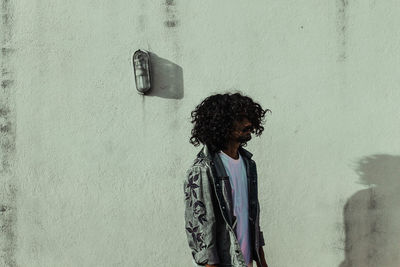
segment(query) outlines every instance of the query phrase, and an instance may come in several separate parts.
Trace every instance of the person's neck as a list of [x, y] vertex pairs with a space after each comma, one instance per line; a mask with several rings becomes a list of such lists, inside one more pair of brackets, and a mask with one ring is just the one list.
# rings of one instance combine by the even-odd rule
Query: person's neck
[[229, 156], [234, 159], [239, 159], [238, 148], [239, 150], [240, 143], [236, 142], [232, 142], [234, 143], [228, 143], [225, 149], [222, 149], [223, 152]]

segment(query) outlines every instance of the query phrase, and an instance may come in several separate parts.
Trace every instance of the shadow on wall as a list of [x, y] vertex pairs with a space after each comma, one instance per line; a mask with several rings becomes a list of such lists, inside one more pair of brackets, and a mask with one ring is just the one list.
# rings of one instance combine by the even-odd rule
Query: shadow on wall
[[344, 208], [345, 248], [345, 259], [339, 267], [400, 267], [400, 156], [387, 155], [383, 154], [376, 154], [361, 159], [358, 163], [356, 171], [360, 176], [361, 183], [371, 186], [370, 188], [359, 191], [352, 196], [347, 202]]
[[156, 96], [164, 98], [173, 99], [182, 99], [184, 95], [183, 84], [183, 72], [182, 68], [178, 65], [166, 59], [162, 58], [158, 56], [154, 53], [150, 52], [150, 56], [152, 67], [152, 87], [150, 91], [145, 96]]

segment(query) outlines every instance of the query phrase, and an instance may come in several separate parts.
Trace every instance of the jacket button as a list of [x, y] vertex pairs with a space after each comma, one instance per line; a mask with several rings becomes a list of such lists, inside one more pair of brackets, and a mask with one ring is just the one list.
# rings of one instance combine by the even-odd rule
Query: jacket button
[[224, 210], [225, 210], [225, 206], [220, 207]]

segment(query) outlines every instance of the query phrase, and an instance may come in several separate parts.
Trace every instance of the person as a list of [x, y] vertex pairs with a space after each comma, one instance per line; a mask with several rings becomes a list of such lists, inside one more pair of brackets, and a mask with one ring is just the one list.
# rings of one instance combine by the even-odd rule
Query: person
[[190, 143], [195, 146], [204, 145], [186, 173], [184, 184], [185, 222], [186, 234], [193, 261], [197, 266], [235, 266], [251, 267], [254, 260], [258, 267], [268, 267], [262, 247], [266, 244], [259, 223], [259, 214], [260, 210], [257, 189], [257, 174], [256, 165], [251, 153], [244, 148], [251, 139], [252, 133], [259, 137], [262, 133], [265, 115], [270, 109], [265, 110], [250, 98], [239, 93], [214, 94], [203, 100], [191, 113], [191, 121], [194, 125], [191, 131]]

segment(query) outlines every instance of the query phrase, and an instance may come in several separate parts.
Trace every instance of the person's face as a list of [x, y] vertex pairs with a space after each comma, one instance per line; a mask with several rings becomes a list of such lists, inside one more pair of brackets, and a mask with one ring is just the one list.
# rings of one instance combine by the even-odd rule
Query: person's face
[[236, 121], [234, 124], [234, 129], [232, 133], [232, 139], [240, 143], [245, 143], [251, 140], [251, 134], [253, 130], [253, 127], [251, 122], [246, 118], [245, 118], [241, 121]]

